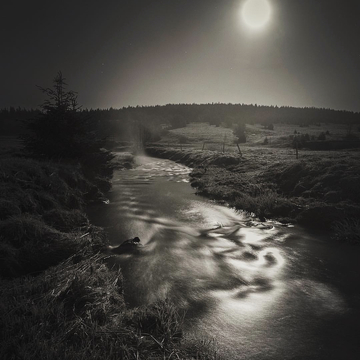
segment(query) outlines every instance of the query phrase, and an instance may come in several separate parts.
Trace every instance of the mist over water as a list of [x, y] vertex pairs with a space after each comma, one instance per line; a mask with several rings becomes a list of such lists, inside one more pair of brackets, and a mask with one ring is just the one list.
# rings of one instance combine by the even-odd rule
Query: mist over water
[[[171, 161], [138, 156], [135, 169], [116, 172], [113, 181], [113, 188], [110, 194], [110, 204], [91, 208], [89, 212], [93, 222], [106, 228], [112, 244], [116, 246], [125, 240], [139, 236], [143, 245], [135, 251], [111, 256], [111, 263], [121, 266], [125, 281], [125, 297], [130, 306], [148, 304], [159, 299], [169, 298], [186, 311], [187, 333], [214, 338], [230, 359], [350, 359], [360, 348], [354, 337], [354, 331], [359, 329], [359, 266], [351, 249], [344, 249], [343, 258], [338, 259], [339, 244], [326, 244], [323, 240], [314, 238], [300, 229], [284, 227], [274, 222], [259, 223], [247, 216], [198, 196], [188, 183], [189, 168]], [[338, 272], [340, 264], [344, 271]]]

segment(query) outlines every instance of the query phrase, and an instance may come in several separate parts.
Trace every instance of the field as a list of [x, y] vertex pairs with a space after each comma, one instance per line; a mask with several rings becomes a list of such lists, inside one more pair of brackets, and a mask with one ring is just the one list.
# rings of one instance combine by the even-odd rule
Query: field
[[[348, 131], [346, 126], [339, 124], [320, 124], [302, 128], [298, 126], [285, 124], [274, 124], [274, 130], [268, 130], [259, 125], [246, 125], [247, 143], [240, 144], [241, 154], [239, 154], [231, 136], [230, 129], [202, 124], [191, 124], [185, 128], [170, 130], [167, 138], [147, 149], [150, 155], [169, 158], [186, 164], [194, 168], [191, 177], [191, 184], [197, 188], [197, 192], [213, 199], [223, 201], [240, 210], [244, 210], [261, 219], [277, 219], [284, 222], [296, 222], [307, 227], [324, 232], [331, 232], [332, 237], [349, 242], [360, 242], [360, 225], [357, 219], [360, 212], [360, 194], [358, 186], [360, 182], [360, 151], [356, 149], [348, 149], [325, 151], [317, 151], [300, 148], [297, 155], [293, 145], [294, 132], [306, 131], [309, 136], [316, 137], [325, 132], [330, 141], [344, 138]], [[186, 145], [173, 141], [183, 136], [187, 138]], [[227, 142], [225, 147], [223, 146], [225, 135]], [[268, 143], [264, 144], [264, 138], [268, 138]]]
[[[246, 142], [240, 147], [265, 145], [267, 138], [267, 147], [285, 147], [290, 145], [295, 134], [299, 136], [308, 134], [309, 138], [314, 140], [318, 138], [321, 133], [325, 134], [326, 140], [333, 140], [337, 141], [345, 138], [349, 130], [348, 126], [343, 124], [319, 124], [303, 126], [292, 124], [284, 124], [282, 123], [274, 125], [274, 130], [265, 129], [261, 124], [247, 124], [245, 129], [246, 137]], [[189, 123], [186, 127], [169, 130], [167, 135], [163, 137], [160, 143], [165, 144], [177, 145], [183, 147], [203, 148], [209, 150], [218, 151], [222, 151], [224, 142], [226, 152], [238, 152], [234, 142], [236, 139], [233, 133], [232, 129], [220, 126], [210, 125], [207, 123]], [[357, 135], [358, 133], [357, 129], [352, 129], [352, 134]]]

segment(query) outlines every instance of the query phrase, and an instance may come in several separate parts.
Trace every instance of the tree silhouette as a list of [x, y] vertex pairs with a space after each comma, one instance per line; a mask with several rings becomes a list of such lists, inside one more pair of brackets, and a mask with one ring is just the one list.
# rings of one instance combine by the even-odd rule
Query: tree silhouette
[[245, 131], [246, 125], [243, 123], [238, 123], [233, 130], [234, 137], [235, 135], [236, 137], [236, 143], [245, 143], [246, 141], [246, 136]]
[[108, 165], [109, 161], [112, 157], [109, 152], [102, 150], [106, 139], [100, 139], [97, 135], [97, 123], [85, 112], [78, 111], [82, 107], [78, 105], [76, 92], [66, 90], [67, 84], [60, 70], [54, 79], [52, 88], [37, 87], [45, 94], [47, 98], [41, 106], [41, 112], [39, 116], [25, 122], [29, 132], [24, 138], [25, 148], [33, 157], [50, 159], [57, 161], [70, 161], [80, 163], [90, 173], [92, 168], [95, 172], [110, 172]]

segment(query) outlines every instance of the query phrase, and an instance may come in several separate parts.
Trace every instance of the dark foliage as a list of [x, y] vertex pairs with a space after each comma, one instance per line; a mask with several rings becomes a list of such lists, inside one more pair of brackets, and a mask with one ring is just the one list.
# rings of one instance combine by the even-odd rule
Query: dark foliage
[[237, 143], [245, 143], [246, 141], [245, 127], [246, 127], [244, 123], [238, 123], [240, 124], [236, 125], [233, 131], [234, 135], [237, 137]]
[[54, 84], [52, 88], [38, 88], [48, 97], [41, 106], [42, 110], [39, 116], [25, 122], [27, 128], [30, 132], [22, 137], [25, 143], [25, 148], [30, 155], [42, 159], [50, 159], [56, 161], [69, 161], [79, 163], [85, 168], [89, 175], [93, 176], [96, 173], [106, 176], [111, 175], [111, 169], [108, 164], [112, 157], [109, 152], [103, 149], [106, 139], [98, 137], [97, 131], [98, 125], [94, 118], [90, 117], [85, 113], [80, 111], [80, 107], [77, 102], [77, 94], [72, 91], [66, 91], [67, 84], [61, 72], [59, 72], [53, 81]]
[[319, 134], [318, 139], [318, 140], [322, 141], [326, 140], [326, 136], [324, 132], [323, 132]]

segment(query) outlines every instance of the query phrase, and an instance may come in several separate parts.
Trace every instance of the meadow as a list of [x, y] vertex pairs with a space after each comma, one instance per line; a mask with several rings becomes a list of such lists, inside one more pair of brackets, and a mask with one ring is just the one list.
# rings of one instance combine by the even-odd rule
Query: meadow
[[[260, 124], [246, 124], [246, 143], [240, 144], [243, 147], [267, 145], [267, 147], [289, 147], [295, 135], [299, 136], [308, 134], [309, 138], [316, 140], [321, 134], [325, 134], [326, 140], [333, 141], [338, 141], [344, 139], [347, 135], [349, 131], [349, 126], [345, 124], [330, 124], [320, 123], [308, 125], [302, 125], [283, 123], [274, 124], [274, 129], [271, 130]], [[168, 130], [168, 133], [158, 142], [161, 144], [171, 144], [172, 146], [198, 148], [216, 151], [222, 151], [224, 143], [226, 152], [237, 152], [236, 139], [231, 128], [222, 126], [210, 125], [207, 123], [189, 123], [186, 127]], [[358, 132], [356, 128], [350, 130], [355, 136]]]
[[360, 212], [360, 194], [358, 186], [360, 179], [360, 151], [356, 149], [348, 149], [325, 151], [308, 150], [305, 145], [296, 151], [293, 143], [295, 135], [307, 134], [314, 143], [322, 142], [318, 138], [322, 132], [329, 141], [338, 141], [343, 139], [349, 134], [349, 127], [341, 124], [316, 124], [303, 127], [289, 124], [275, 124], [272, 131], [259, 124], [245, 126], [247, 142], [240, 144], [241, 155], [232, 137], [231, 129], [203, 124], [191, 124], [186, 127], [172, 130], [159, 143], [150, 145], [147, 150], [150, 155], [169, 158], [186, 164], [194, 168], [191, 177], [191, 184], [196, 188], [198, 193], [219, 201], [225, 202], [231, 206], [249, 213], [261, 220], [274, 219], [284, 222], [294, 222], [317, 231], [329, 232], [333, 238], [354, 243], [360, 242], [360, 225], [357, 217]]

